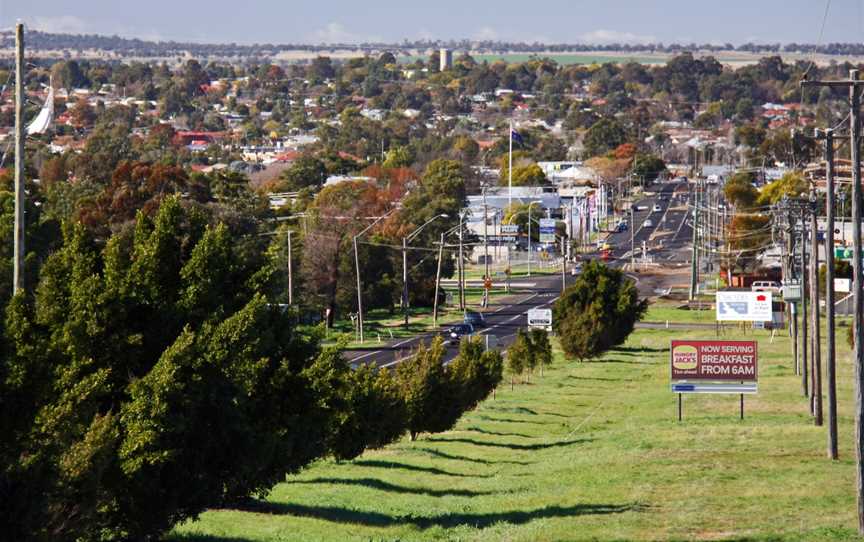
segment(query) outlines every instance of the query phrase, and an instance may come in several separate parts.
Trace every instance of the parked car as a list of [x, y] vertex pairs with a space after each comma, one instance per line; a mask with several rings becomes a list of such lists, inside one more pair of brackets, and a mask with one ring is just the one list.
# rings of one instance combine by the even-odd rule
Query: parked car
[[751, 291], [756, 292], [770, 292], [778, 294], [781, 292], [781, 286], [778, 282], [774, 281], [754, 281], [751, 286]]
[[648, 219], [649, 220], [645, 220], [643, 224], [643, 227], [653, 227], [654, 225], [652, 220]]
[[486, 326], [484, 315], [482, 313], [475, 311], [468, 311], [464, 313], [463, 324], [468, 324], [475, 328], [481, 328]]
[[662, 212], [662, 208], [659, 204], [655, 204], [653, 208], [653, 212]]
[[580, 263], [575, 263], [571, 268], [571, 276], [575, 276], [579, 275], [582, 271], [582, 264]]
[[458, 324], [446, 330], [443, 337], [445, 344], [458, 345], [461, 341], [463, 337], [468, 337], [474, 334], [474, 327], [470, 324], [462, 323], [464, 324]]

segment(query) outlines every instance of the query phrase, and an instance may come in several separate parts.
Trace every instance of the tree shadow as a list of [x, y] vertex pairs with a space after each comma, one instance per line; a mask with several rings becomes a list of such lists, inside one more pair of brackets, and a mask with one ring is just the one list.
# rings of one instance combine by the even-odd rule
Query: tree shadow
[[594, 439], [573, 439], [562, 441], [547, 443], [517, 444], [518, 443], [504, 443], [481, 441], [474, 439], [458, 437], [445, 437], [441, 438], [429, 439], [433, 442], [451, 442], [471, 444], [479, 446], [490, 447], [498, 447], [516, 450], [539, 450], [560, 447], [564, 447], [581, 443], [591, 442]]
[[493, 494], [496, 492], [484, 491], [478, 491], [463, 489], [445, 489], [441, 490], [425, 488], [418, 488], [408, 487], [390, 483], [374, 478], [342, 478], [320, 477], [308, 480], [294, 480], [287, 482], [291, 484], [327, 484], [338, 485], [361, 486], [377, 490], [403, 494], [425, 495], [432, 497], [473, 497]]
[[500, 459], [492, 461], [479, 458], [474, 458], [466, 456], [451, 454], [430, 448], [414, 448], [414, 450], [436, 457], [447, 459], [477, 463], [486, 465], [497, 464], [527, 465], [531, 465], [533, 462], [513, 460], [502, 460]]
[[571, 506], [548, 506], [531, 510], [518, 510], [480, 514], [452, 513], [424, 517], [410, 516], [394, 517], [383, 513], [324, 506], [310, 506], [297, 504], [257, 501], [256, 504], [247, 503], [241, 510], [260, 513], [280, 514], [319, 519], [327, 521], [377, 527], [385, 527], [403, 524], [410, 524], [424, 530], [433, 527], [450, 528], [466, 525], [481, 529], [500, 523], [519, 525], [540, 519], [583, 516], [588, 515], [606, 515], [645, 511], [649, 507], [638, 503], [618, 505], [614, 504], [582, 504]]
[[198, 534], [171, 533], [160, 539], [162, 542], [251, 542], [253, 539], [246, 538], [230, 537]]
[[582, 377], [570, 375], [566, 378], [584, 381], [589, 381], [612, 382], [628, 382], [633, 380], [629, 378], [622, 378], [600, 377]]
[[358, 466], [382, 468], [387, 469], [400, 469], [415, 472], [421, 472], [438, 475], [457, 477], [488, 478], [492, 475], [469, 474], [452, 472], [433, 467], [425, 467], [391, 461], [375, 460], [356, 460], [351, 463]]
[[518, 407], [502, 407], [491, 405], [486, 407], [486, 409], [495, 411], [502, 412], [517, 414], [526, 414], [535, 415], [538, 413], [530, 408]]
[[484, 415], [478, 415], [477, 419], [485, 421], [505, 423], [522, 423], [527, 424], [548, 425], [554, 422], [550, 422], [531, 420], [524, 420], [509, 418], [500, 418], [492, 417]]
[[640, 353], [651, 352], [655, 353], [662, 352], [668, 352], [668, 348], [636, 347], [626, 347], [621, 346], [610, 349], [609, 352], [624, 353]]
[[594, 363], [602, 364], [606, 363], [611, 364], [622, 364], [643, 365], [647, 365], [653, 363], [650, 361], [641, 362], [639, 361], [633, 361], [614, 359], [599, 359]]
[[501, 436], [510, 436], [526, 438], [537, 438], [534, 436], [521, 433], [507, 432], [503, 432], [491, 431], [475, 426], [466, 428], [466, 432], [467, 431], [475, 432], [488, 435]]

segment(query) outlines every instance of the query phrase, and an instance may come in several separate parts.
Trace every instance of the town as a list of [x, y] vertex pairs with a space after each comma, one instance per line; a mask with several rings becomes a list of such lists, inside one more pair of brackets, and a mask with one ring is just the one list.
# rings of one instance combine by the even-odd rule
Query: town
[[307, 38], [271, 39], [262, 21], [259, 36], [232, 43], [243, 24], [187, 42], [103, 29], [100, 17], [128, 20], [117, 6], [88, 18], [47, 16], [34, 6], [17, 6], [0, 20], [0, 229], [8, 240], [0, 245], [0, 458], [0, 540], [858, 540], [864, 533], [864, 312], [860, 130], [863, 49], [847, 26], [851, 7], [828, 1], [805, 9], [820, 33], [775, 29], [745, 40], [728, 20], [702, 41], [593, 32], [566, 42], [484, 35], [470, 39], [361, 37], [334, 23]]

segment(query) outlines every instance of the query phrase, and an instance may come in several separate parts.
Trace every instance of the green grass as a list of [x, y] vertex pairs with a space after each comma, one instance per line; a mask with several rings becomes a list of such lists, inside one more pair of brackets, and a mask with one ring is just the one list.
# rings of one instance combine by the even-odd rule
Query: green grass
[[838, 372], [841, 460], [833, 463], [825, 458], [825, 429], [814, 426], [800, 392], [800, 380], [791, 371], [789, 339], [778, 337], [771, 343], [766, 332], [747, 333], [760, 341], [760, 393], [746, 398], [746, 420], [738, 421], [738, 396], [686, 396], [683, 423], [675, 420], [676, 402], [668, 383], [668, 345], [671, 338], [712, 338], [712, 331], [638, 330], [625, 345], [595, 362], [565, 362], [558, 352], [553, 369], [512, 391], [508, 385], [461, 420], [453, 431], [400, 442], [343, 464], [323, 460], [275, 487], [266, 500], [242, 509], [208, 511], [198, 521], [179, 526], [169, 540], [223, 541], [334, 540], [716, 540], [791, 541], [854, 540], [854, 479], [851, 365], [843, 340]]

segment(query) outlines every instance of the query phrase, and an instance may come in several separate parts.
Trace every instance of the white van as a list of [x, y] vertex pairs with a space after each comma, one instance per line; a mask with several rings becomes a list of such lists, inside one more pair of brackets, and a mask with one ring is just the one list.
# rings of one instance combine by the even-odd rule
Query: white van
[[781, 286], [778, 282], [774, 281], [754, 281], [751, 286], [751, 291], [756, 292], [770, 292], [774, 293], [779, 294], [781, 290]]

